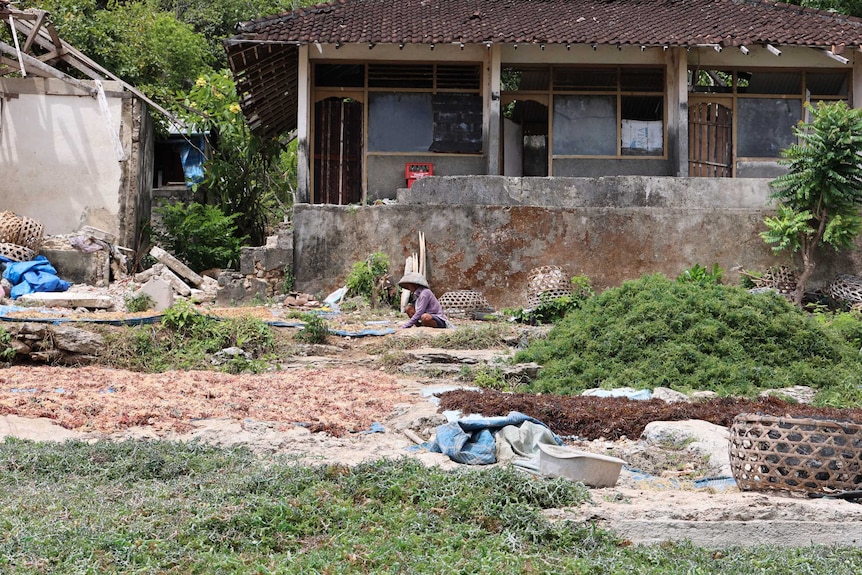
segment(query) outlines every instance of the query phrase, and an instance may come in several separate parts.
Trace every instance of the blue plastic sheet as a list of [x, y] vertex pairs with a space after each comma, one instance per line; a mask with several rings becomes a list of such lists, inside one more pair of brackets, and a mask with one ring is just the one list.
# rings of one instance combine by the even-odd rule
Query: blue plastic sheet
[[[451, 460], [460, 463], [474, 465], [484, 465], [496, 463], [496, 442], [494, 433], [509, 425], [519, 426], [526, 421], [532, 422], [547, 427], [543, 422], [517, 411], [512, 411], [506, 416], [502, 416], [486, 418], [470, 418], [444, 424], [437, 428], [434, 441], [427, 445], [429, 451], [446, 454]], [[561, 439], [554, 434], [554, 439], [559, 445], [563, 443]]]
[[56, 270], [45, 257], [40, 255], [30, 261], [8, 263], [2, 276], [14, 285], [9, 296], [14, 300], [23, 295], [35, 292], [60, 292], [68, 290], [71, 284], [59, 278]]

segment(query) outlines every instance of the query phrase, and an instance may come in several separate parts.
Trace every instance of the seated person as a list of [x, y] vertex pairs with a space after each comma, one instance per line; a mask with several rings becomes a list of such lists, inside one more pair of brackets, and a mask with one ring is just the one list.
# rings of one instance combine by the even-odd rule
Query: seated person
[[439, 301], [430, 289], [424, 276], [416, 272], [409, 272], [402, 277], [398, 284], [401, 288], [410, 290], [413, 302], [407, 305], [405, 310], [411, 318], [401, 326], [402, 329], [409, 328], [417, 325], [426, 327], [441, 328], [448, 327], [448, 322]]

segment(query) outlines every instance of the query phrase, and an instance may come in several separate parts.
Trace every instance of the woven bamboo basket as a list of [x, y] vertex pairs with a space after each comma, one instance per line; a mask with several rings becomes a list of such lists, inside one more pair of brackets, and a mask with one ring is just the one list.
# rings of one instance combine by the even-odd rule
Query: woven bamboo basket
[[730, 459], [733, 476], [741, 490], [769, 490], [799, 492], [832, 492], [836, 490], [859, 490], [862, 485], [862, 425], [853, 422], [824, 419], [781, 417], [744, 413], [736, 417], [730, 429]]
[[22, 220], [17, 215], [10, 211], [4, 211], [0, 213], [0, 243], [17, 243], [20, 233]]
[[843, 301], [854, 305], [862, 303], [862, 277], [844, 274], [836, 276], [829, 285], [826, 291], [831, 297], [837, 301]]
[[458, 290], [443, 293], [439, 300], [442, 307], [447, 316], [469, 318], [476, 312], [493, 312], [493, 309], [481, 293], [473, 290]]
[[38, 254], [40, 249], [43, 237], [43, 225], [39, 222], [33, 219], [26, 217], [20, 217], [21, 225], [17, 241], [15, 243], [28, 248], [34, 252], [34, 254]]
[[558, 266], [542, 266], [531, 270], [530, 275], [527, 292], [527, 299], [528, 307], [533, 308], [539, 305], [543, 299], [553, 299], [573, 294], [572, 291], [571, 281], [564, 269]]
[[0, 244], [0, 255], [17, 262], [33, 260], [36, 255], [32, 249], [14, 243], [4, 242]]

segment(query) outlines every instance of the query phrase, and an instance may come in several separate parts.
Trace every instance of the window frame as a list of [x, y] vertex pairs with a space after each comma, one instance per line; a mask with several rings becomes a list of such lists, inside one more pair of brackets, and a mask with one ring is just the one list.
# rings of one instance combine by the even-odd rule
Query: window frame
[[[503, 63], [500, 69], [518, 71], [529, 70], [534, 72], [545, 71], [548, 77], [548, 83], [546, 89], [512, 90], [502, 90], [504, 101], [541, 98], [548, 103], [548, 118], [549, 160], [585, 159], [638, 160], [668, 160], [667, 136], [668, 122], [667, 112], [668, 106], [667, 67], [659, 64], [643, 65], [609, 65], [603, 64], [567, 65], [537, 65], [510, 63]], [[590, 96], [605, 97], [610, 96], [615, 98], [616, 116], [615, 152], [611, 154], [574, 154], [556, 153], [554, 149], [554, 135], [555, 99], [559, 96]], [[622, 120], [631, 118], [622, 118], [623, 99], [632, 97], [657, 97], [661, 99], [662, 149], [661, 153], [643, 154], [624, 153], [622, 143], [623, 127]], [[595, 71], [599, 72], [614, 71], [617, 76], [614, 88], [607, 87], [576, 89], [561, 88], [555, 87], [555, 76], [557, 71]], [[661, 75], [661, 91], [624, 89], [623, 76], [626, 70], [637, 71], [653, 70]]]

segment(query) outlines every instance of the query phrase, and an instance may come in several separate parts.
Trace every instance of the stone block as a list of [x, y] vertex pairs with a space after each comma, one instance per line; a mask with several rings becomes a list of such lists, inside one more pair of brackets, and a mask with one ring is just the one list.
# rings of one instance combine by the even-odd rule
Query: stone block
[[110, 278], [110, 254], [105, 250], [99, 250], [89, 253], [79, 251], [70, 247], [69, 249], [40, 249], [40, 255], [44, 255], [57, 271], [57, 275], [62, 279], [74, 284], [81, 284], [99, 286], [107, 286]]
[[110, 297], [86, 293], [64, 292], [36, 292], [21, 296], [18, 301], [30, 305], [48, 307], [52, 307], [77, 308], [81, 307], [95, 309], [110, 309], [113, 305], [113, 301]]
[[141, 287], [136, 294], [149, 296], [154, 301], [154, 310], [158, 312], [170, 308], [174, 302], [174, 292], [171, 284], [167, 281], [159, 277], [160, 278], [153, 278]]
[[255, 273], [255, 262], [260, 261], [264, 258], [265, 247], [241, 247], [240, 266], [239, 270], [242, 275], [249, 275]]

